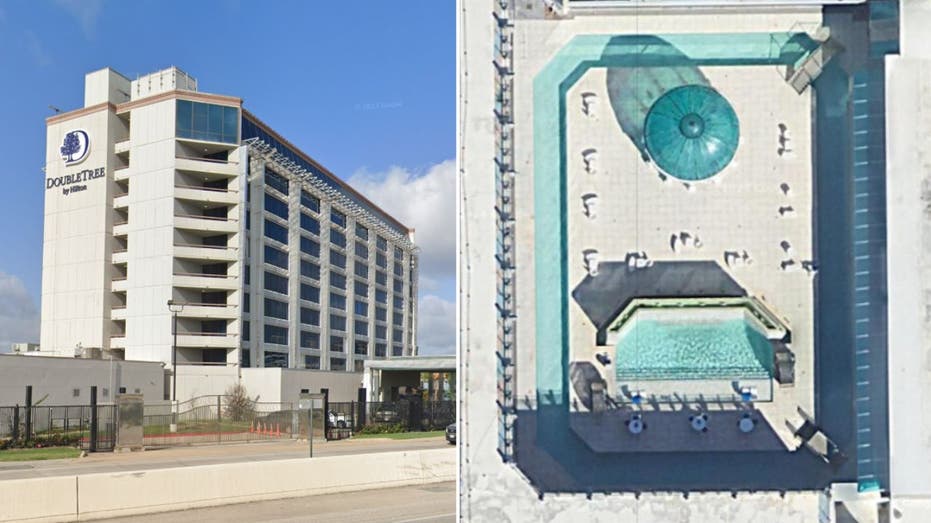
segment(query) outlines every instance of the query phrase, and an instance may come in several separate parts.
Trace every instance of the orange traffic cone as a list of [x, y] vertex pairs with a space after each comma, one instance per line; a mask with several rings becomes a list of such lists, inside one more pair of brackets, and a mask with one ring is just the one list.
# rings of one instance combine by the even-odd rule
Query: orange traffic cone
[[250, 427], [249, 431], [250, 433], [254, 433], [254, 421], [253, 419], [250, 423]]

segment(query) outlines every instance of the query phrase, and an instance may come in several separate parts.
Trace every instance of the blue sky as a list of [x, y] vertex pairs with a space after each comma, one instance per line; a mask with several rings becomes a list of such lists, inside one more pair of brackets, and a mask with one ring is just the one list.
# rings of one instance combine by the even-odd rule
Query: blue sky
[[455, 203], [455, 9], [453, 0], [324, 2], [152, 1], [52, 0], [48, 1], [0, 0], [0, 69], [5, 72], [0, 88], [0, 181], [0, 283], [0, 351], [9, 342], [38, 337], [37, 320], [41, 283], [45, 118], [52, 114], [49, 104], [66, 111], [82, 107], [84, 73], [110, 66], [132, 79], [174, 64], [198, 79], [200, 91], [240, 96], [245, 107], [339, 176], [350, 181], [419, 232], [416, 239], [423, 250], [421, 306], [421, 344], [427, 351], [452, 351], [454, 339]]

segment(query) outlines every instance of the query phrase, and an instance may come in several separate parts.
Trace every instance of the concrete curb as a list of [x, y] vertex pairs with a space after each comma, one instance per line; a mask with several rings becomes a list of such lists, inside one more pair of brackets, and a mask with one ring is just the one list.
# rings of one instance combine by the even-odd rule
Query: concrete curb
[[313, 458], [237, 463], [158, 469], [133, 472], [105, 473], [71, 476], [0, 481], [0, 522], [24, 521], [43, 522], [83, 521], [255, 501], [450, 481], [457, 479], [455, 448], [376, 453]]

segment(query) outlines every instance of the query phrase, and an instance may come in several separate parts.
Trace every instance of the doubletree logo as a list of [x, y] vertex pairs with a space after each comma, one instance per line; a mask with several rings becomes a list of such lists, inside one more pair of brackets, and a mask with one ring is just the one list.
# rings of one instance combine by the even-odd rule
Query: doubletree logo
[[78, 163], [86, 157], [89, 150], [89, 141], [88, 134], [83, 130], [73, 130], [65, 134], [62, 145], [60, 148], [60, 154], [66, 165], [70, 165]]

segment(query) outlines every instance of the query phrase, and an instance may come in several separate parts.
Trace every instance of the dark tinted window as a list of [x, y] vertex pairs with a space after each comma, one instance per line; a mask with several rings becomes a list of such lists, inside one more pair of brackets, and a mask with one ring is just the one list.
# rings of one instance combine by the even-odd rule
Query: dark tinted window
[[267, 193], [265, 195], [265, 210], [286, 220], [288, 219], [288, 205], [283, 201]]
[[288, 294], [288, 278], [266, 271], [264, 275], [264, 289], [272, 291], [282, 294]]
[[269, 298], [264, 298], [265, 316], [275, 318], [286, 320], [288, 319], [288, 306], [287, 302], [283, 302]]
[[270, 343], [287, 345], [288, 341], [288, 327], [281, 327], [270, 325], [264, 325], [264, 337], [263, 339], [265, 343]]
[[265, 244], [264, 251], [265, 261], [268, 263], [286, 270], [288, 269], [288, 258], [287, 253], [274, 247]]
[[266, 219], [265, 222], [265, 236], [286, 245], [288, 244], [288, 232], [286, 228], [271, 221]]

